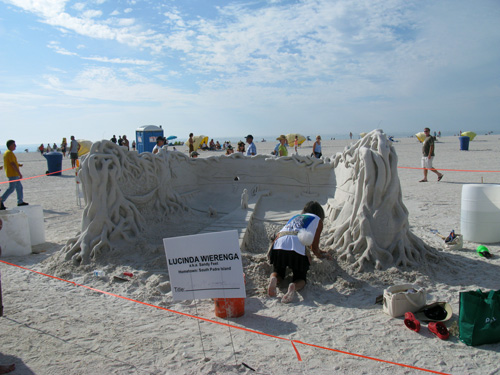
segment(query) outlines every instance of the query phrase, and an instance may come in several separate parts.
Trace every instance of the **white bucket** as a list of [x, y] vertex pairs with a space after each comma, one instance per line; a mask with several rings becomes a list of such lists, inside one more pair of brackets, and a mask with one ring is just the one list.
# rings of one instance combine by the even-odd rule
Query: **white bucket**
[[45, 243], [45, 230], [44, 223], [43, 210], [40, 205], [29, 205], [25, 206], [20, 206], [15, 209], [25, 212], [28, 216], [29, 223], [31, 244], [33, 246]]
[[480, 243], [493, 243], [500, 242], [500, 185], [492, 184], [467, 184], [462, 186], [461, 215], [461, 232], [465, 240]]
[[14, 210], [2, 210], [0, 213], [0, 219], [2, 222], [2, 228], [0, 231], [0, 238], [1, 256], [19, 256], [31, 254], [31, 246], [29, 226], [28, 217], [25, 212]]

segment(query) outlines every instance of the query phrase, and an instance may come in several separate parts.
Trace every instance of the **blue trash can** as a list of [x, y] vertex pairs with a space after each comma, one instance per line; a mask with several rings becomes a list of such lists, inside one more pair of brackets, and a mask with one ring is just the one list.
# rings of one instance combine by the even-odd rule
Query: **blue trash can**
[[[44, 154], [44, 157], [47, 159], [48, 171], [45, 173], [51, 176], [57, 176], [61, 175], [63, 155], [59, 152], [51, 152]], [[57, 172], [58, 173], [53, 173], [53, 172]]]
[[469, 150], [469, 145], [470, 137], [466, 136], [461, 136], [459, 137], [460, 145], [460, 150]]

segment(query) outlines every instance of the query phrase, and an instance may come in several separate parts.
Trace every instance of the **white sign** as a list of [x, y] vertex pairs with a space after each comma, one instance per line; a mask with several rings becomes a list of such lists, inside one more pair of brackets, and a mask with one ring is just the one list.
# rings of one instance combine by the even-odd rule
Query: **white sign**
[[237, 230], [169, 238], [163, 239], [167, 260], [169, 274], [174, 300], [187, 300], [209, 298], [246, 298], [242, 263]]

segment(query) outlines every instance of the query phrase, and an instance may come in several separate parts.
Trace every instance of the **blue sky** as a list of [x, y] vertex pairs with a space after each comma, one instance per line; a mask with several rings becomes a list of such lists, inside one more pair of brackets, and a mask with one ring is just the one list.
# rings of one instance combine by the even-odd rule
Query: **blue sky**
[[19, 144], [59, 142], [62, 137], [97, 140], [123, 134], [132, 139], [138, 126], [149, 124], [163, 125], [166, 134], [186, 138], [189, 132], [207, 135], [214, 138], [237, 137], [252, 133], [257, 138], [297, 132], [307, 135], [360, 133], [379, 127], [388, 133], [413, 134], [428, 126], [449, 135], [466, 130], [500, 132], [500, 2], [496, 0], [461, 1], [359, 0], [248, 1], [170, 0], [102, 0], [78, 1], [56, 0], [0, 0], [0, 107], [1, 139], [15, 138]]

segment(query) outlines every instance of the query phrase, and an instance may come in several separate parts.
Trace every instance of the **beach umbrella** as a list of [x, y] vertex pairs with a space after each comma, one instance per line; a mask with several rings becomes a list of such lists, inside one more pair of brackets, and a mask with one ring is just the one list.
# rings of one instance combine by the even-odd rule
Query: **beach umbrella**
[[295, 136], [298, 136], [298, 145], [301, 145], [306, 139], [303, 135], [296, 133], [290, 133], [292, 134], [287, 134], [286, 137], [288, 144], [288, 145], [293, 146], [295, 141]]
[[416, 138], [422, 143], [425, 140], [426, 136], [424, 132], [420, 132], [415, 134]]
[[80, 157], [90, 152], [91, 147], [93, 143], [92, 141], [79, 139], [77, 141], [80, 145], [80, 149], [78, 152], [78, 156]]
[[475, 133], [471, 131], [466, 131], [461, 133], [461, 136], [466, 136], [470, 138], [470, 142], [471, 141], [476, 137], [476, 133]]
[[177, 136], [170, 136], [165, 139], [169, 140], [172, 140], [177, 138]]
[[195, 136], [193, 137], [194, 143], [193, 142], [194, 150], [196, 150], [204, 143], [208, 145], [208, 136], [202, 135], [198, 135], [200, 136]]

